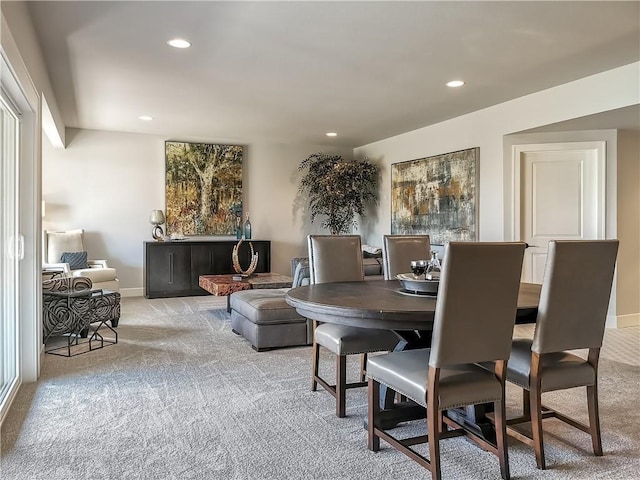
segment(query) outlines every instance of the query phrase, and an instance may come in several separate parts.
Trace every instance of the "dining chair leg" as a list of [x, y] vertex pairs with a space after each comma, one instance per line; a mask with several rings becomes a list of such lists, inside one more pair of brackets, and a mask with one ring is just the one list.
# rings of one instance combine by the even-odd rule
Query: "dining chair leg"
[[317, 388], [317, 381], [316, 379], [318, 375], [319, 353], [319, 346], [315, 340], [315, 331], [317, 323], [314, 319], [313, 324], [313, 335], [312, 358], [312, 383], [311, 390], [316, 392]]
[[531, 419], [530, 393], [528, 390], [524, 389], [522, 391], [522, 401], [523, 399], [522, 406], [523, 404], [522, 410], [522, 412], [523, 422], [525, 418], [529, 420]]
[[510, 474], [506, 427], [506, 408], [505, 401], [506, 363], [503, 359], [495, 363], [495, 373], [501, 384], [501, 396], [502, 400], [494, 403], [494, 411], [497, 453], [499, 460], [501, 475], [504, 480], [510, 480]]
[[440, 458], [439, 439], [440, 422], [441, 418], [439, 414], [438, 392], [439, 372], [439, 368], [429, 367], [427, 402], [427, 421], [430, 462], [429, 466], [433, 480], [441, 480]]
[[361, 356], [360, 377], [360, 381], [362, 382], [366, 381], [366, 369], [367, 359], [368, 357], [367, 353], [362, 353]]
[[428, 438], [430, 458], [430, 465], [431, 475], [433, 480], [441, 480], [440, 458], [439, 439], [438, 431], [440, 427], [439, 427], [437, 407], [433, 407], [431, 403], [428, 403], [427, 408], [427, 416]]
[[594, 382], [594, 385], [586, 387], [587, 391], [588, 410], [590, 433], [591, 433], [593, 449], [596, 456], [603, 456], [601, 437], [601, 434], [599, 418], [599, 412], [597, 390], [597, 386]]
[[496, 441], [497, 451], [499, 459], [501, 475], [504, 480], [510, 480], [510, 470], [508, 456], [508, 450], [506, 428], [506, 414], [505, 401], [494, 402], [495, 419]]
[[537, 353], [532, 353], [531, 369], [530, 376], [530, 403], [531, 427], [537, 466], [540, 469], [544, 470], [546, 467], [545, 462], [543, 436], [542, 419], [541, 388], [541, 379], [539, 375], [540, 357]]
[[336, 384], [335, 388], [336, 394], [336, 413], [337, 417], [342, 418], [346, 416], [346, 355], [336, 355]]
[[368, 448], [372, 451], [379, 451], [380, 447], [380, 438], [375, 433], [375, 425], [377, 425], [380, 411], [380, 384], [371, 378], [368, 379], [368, 416], [367, 420], [368, 440]]
[[594, 453], [597, 457], [603, 455], [601, 438], [601, 434], [599, 418], [599, 412], [597, 386], [598, 361], [600, 352], [600, 348], [590, 348], [588, 355], [588, 363], [594, 368], [595, 376], [593, 385], [587, 387], [588, 414], [589, 418], [589, 429], [591, 434]]

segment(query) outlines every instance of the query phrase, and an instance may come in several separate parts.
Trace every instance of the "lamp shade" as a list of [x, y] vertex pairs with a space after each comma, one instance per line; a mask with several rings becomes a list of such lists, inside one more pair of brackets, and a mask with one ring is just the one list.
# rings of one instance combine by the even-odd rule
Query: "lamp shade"
[[164, 214], [162, 210], [152, 210], [150, 215], [149, 222], [154, 225], [160, 225], [164, 223], [165, 222], [165, 218]]

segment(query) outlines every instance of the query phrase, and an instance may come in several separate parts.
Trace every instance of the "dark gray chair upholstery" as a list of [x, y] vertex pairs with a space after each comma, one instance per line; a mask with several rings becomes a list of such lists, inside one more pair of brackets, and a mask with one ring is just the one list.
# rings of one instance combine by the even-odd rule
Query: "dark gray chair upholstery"
[[427, 260], [431, 257], [430, 252], [430, 240], [429, 235], [383, 235], [383, 263], [384, 279], [394, 279], [397, 274], [410, 272], [410, 261], [421, 259]]
[[[483, 448], [499, 456], [502, 478], [509, 479], [509, 468], [506, 435], [504, 393], [507, 361], [509, 357], [515, 320], [524, 248], [524, 243], [483, 243], [451, 242], [445, 246], [446, 258], [440, 282], [430, 349], [399, 351], [370, 357], [367, 364], [367, 374], [369, 380], [368, 427], [368, 448], [375, 451], [380, 449], [380, 438], [430, 470], [434, 479], [441, 479], [439, 439], [466, 434]], [[380, 414], [380, 383], [426, 407], [428, 436], [399, 440], [381, 427]], [[490, 402], [494, 402], [497, 440], [495, 445], [464, 429], [441, 412], [455, 407]], [[411, 445], [429, 442], [430, 460], [416, 451]], [[489, 371], [480, 367], [476, 362], [495, 361], [495, 371]], [[455, 429], [448, 431], [442, 423]]]
[[[363, 369], [366, 362], [366, 356], [362, 356], [361, 371], [361, 381], [350, 383], [346, 381], [346, 355], [392, 350], [399, 341], [398, 337], [392, 332], [385, 330], [369, 329], [325, 323], [320, 325], [314, 320], [313, 352], [312, 361], [312, 390], [316, 391], [318, 383], [336, 398], [336, 415], [343, 418], [346, 414], [346, 389], [366, 386]], [[360, 235], [309, 235], [308, 240], [309, 263], [311, 284], [353, 281], [364, 281], [363, 264]], [[319, 345], [336, 354], [336, 384], [331, 385], [319, 375]]]
[[[602, 455], [597, 392], [597, 376], [599, 353], [602, 343], [618, 248], [618, 240], [591, 240], [587, 241], [550, 241], [534, 336], [533, 340], [525, 339], [515, 339], [507, 369], [507, 380], [523, 388], [523, 417], [509, 420], [508, 433], [534, 448], [538, 468], [545, 469], [542, 418], [555, 417], [590, 434], [595, 455]], [[571, 388], [586, 385], [588, 405], [589, 427], [542, 405], [541, 396], [542, 392]], [[530, 437], [515, 425], [530, 421], [532, 433]], [[587, 360], [567, 351], [577, 349], [589, 349]]]

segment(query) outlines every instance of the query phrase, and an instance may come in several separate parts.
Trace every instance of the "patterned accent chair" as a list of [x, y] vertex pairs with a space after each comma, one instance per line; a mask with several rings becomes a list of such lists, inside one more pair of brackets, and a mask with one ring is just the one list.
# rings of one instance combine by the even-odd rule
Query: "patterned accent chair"
[[116, 269], [108, 267], [106, 260], [87, 260], [84, 242], [84, 229], [57, 232], [45, 231], [43, 236], [44, 270], [57, 270], [67, 277], [86, 277], [91, 280], [94, 288], [119, 292], [119, 282]]
[[60, 276], [42, 281], [43, 295], [43, 344], [51, 337], [69, 334], [80, 335], [86, 337], [91, 323], [99, 322], [103, 324], [109, 320], [112, 328], [117, 327], [120, 317], [121, 308], [120, 303], [121, 296], [119, 292], [107, 292], [99, 290], [92, 290], [92, 283], [90, 279], [85, 277], [69, 277]]

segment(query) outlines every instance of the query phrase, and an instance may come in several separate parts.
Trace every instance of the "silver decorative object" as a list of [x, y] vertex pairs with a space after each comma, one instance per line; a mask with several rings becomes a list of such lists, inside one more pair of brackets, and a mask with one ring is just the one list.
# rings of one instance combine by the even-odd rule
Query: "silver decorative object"
[[251, 254], [251, 259], [250, 264], [246, 271], [241, 268], [238, 257], [238, 252], [239, 248], [243, 241], [243, 239], [239, 239], [241, 240], [233, 247], [232, 257], [232, 261], [234, 269], [237, 273], [247, 277], [253, 274], [257, 267], [258, 259], [258, 253], [254, 251], [252, 243], [250, 241], [249, 243]]
[[423, 278], [419, 279], [412, 273], [401, 274], [397, 274], [395, 278], [399, 280], [403, 290], [412, 294], [419, 295], [435, 296], [438, 292], [439, 280], [428, 280]]
[[161, 226], [165, 221], [165, 216], [162, 210], [152, 210], [150, 216], [149, 221], [154, 227], [152, 233], [153, 238], [157, 241], [164, 241], [164, 232]]
[[425, 272], [425, 280], [439, 280], [441, 275], [442, 266], [438, 258], [438, 255], [436, 251], [431, 251], [431, 258]]

